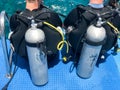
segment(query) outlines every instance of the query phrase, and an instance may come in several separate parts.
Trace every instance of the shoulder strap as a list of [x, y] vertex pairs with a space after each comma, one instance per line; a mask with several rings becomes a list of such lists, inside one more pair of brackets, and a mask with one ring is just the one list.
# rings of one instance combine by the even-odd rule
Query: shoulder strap
[[[33, 15], [34, 18], [37, 18], [39, 16], [43, 14], [45, 14], [45, 16], [43, 15], [44, 17], [46, 16], [46, 17], [50, 17], [50, 13], [52, 12], [48, 8], [44, 7], [35, 14]], [[45, 13], [46, 13], [46, 14]]]
[[[25, 10], [23, 11], [16, 11], [17, 20], [18, 18], [19, 20], [20, 21], [26, 25], [27, 26], [29, 26], [31, 22], [32, 18], [33, 19], [38, 22], [40, 21], [47, 20], [50, 16], [51, 11], [45, 7], [43, 5], [41, 9], [40, 7], [40, 10], [38, 10], [35, 12], [31, 12], [31, 13]], [[40, 18], [37, 18], [38, 17]]]
[[[28, 13], [27, 11], [23, 11], [20, 13], [19, 14], [20, 17], [23, 17], [30, 20], [35, 19], [38, 17], [40, 17], [40, 19], [48, 19], [46, 18], [50, 17], [50, 10], [44, 7], [41, 7], [43, 8], [33, 13]], [[44, 14], [44, 15], [43, 16], [43, 14]]]
[[81, 22], [81, 18], [85, 15], [82, 15], [89, 9], [88, 6], [81, 5], [77, 5], [77, 9], [76, 7], [77, 11], [77, 16], [78, 18], [76, 22], [75, 21], [76, 26]]
[[87, 8], [90, 6], [79, 5], [76, 7], [80, 9], [79, 10], [84, 12], [85, 11], [90, 10], [90, 8]]

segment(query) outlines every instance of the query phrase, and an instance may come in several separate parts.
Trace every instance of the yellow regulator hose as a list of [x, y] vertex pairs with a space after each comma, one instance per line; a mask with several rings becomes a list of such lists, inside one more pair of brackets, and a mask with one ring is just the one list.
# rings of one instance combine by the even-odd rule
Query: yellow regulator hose
[[[108, 25], [113, 28], [114, 32], [118, 35], [118, 38], [120, 38], [119, 36], [120, 32], [119, 31], [112, 23], [108, 22], [107, 23]], [[120, 52], [120, 48], [119, 49], [118, 47], [117, 52]]]
[[[52, 28], [58, 32], [59, 32], [60, 36], [61, 34], [62, 40], [58, 43], [57, 48], [59, 50], [61, 50], [63, 47], [65, 42], [67, 48], [66, 53], [70, 52], [69, 51], [69, 47], [67, 42], [64, 38], [64, 34], [63, 34], [62, 30], [61, 30], [58, 28], [47, 22], [44, 22], [42, 23]], [[65, 58], [64, 56], [63, 60]], [[66, 61], [66, 60], [65, 59], [65, 61]]]

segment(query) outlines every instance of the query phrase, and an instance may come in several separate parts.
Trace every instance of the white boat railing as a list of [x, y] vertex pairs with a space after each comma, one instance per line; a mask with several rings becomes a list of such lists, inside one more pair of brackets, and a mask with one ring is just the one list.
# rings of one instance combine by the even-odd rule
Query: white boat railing
[[7, 45], [5, 33], [5, 23], [7, 22], [9, 25], [9, 19], [5, 11], [2, 11], [0, 14], [0, 34], [2, 46], [5, 60], [6, 72], [7, 79], [8, 78], [12, 77], [11, 76], [10, 66], [9, 61], [9, 57]]

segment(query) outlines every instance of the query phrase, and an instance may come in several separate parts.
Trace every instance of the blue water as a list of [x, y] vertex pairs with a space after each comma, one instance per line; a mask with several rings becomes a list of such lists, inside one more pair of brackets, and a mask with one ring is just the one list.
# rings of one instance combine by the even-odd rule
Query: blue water
[[[67, 15], [65, 14], [68, 14], [70, 10], [76, 6], [76, 5], [80, 3], [86, 5], [88, 2], [88, 0], [43, 0], [45, 5], [49, 7], [57, 12]], [[25, 6], [25, 1], [23, 0], [1, 0], [0, 5], [0, 11], [5, 10], [9, 15], [13, 14], [16, 10], [20, 9], [23, 10]]]

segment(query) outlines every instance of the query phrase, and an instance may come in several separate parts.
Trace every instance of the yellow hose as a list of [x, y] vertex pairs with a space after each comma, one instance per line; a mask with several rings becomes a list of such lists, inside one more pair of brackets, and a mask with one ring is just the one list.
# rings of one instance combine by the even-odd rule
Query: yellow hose
[[64, 40], [64, 36], [62, 31], [51, 24], [47, 22], [44, 22], [42, 23], [52, 28], [58, 32], [59, 32], [62, 38], [62, 41], [59, 42], [57, 46], [57, 49], [60, 50], [63, 48], [64, 42], [66, 44], [67, 48], [66, 52], [68, 53], [69, 49], [69, 47], [67, 41]]
[[62, 49], [61, 45], [63, 45], [65, 43], [67, 46], [67, 51], [66, 49], [67, 54], [69, 51], [69, 47], [67, 41], [63, 40], [65, 41], [60, 41], [57, 46], [57, 49], [60, 50]]
[[[111, 23], [109, 22], [107, 22], [108, 25], [112, 27], [115, 32], [118, 36], [118, 38], [120, 38], [119, 34], [120, 34], [119, 30]], [[118, 47], [117, 52], [120, 52], [120, 48], [119, 49]]]
[[112, 23], [108, 22], [106, 23], [111, 27], [112, 27], [116, 34], [119, 34], [119, 31]]

